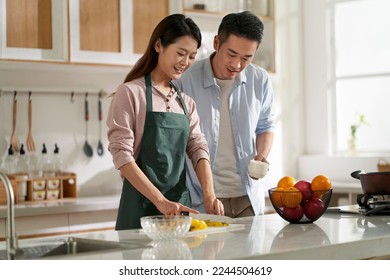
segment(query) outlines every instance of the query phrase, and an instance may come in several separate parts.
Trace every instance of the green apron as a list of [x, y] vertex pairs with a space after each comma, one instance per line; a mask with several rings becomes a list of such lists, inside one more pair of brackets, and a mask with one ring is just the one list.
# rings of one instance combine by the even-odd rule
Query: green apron
[[[160, 191], [168, 200], [179, 202], [187, 206], [191, 204], [189, 192], [186, 183], [186, 172], [185, 165], [186, 149], [190, 131], [188, 113], [180, 92], [178, 92], [178, 97], [184, 110], [184, 114], [168, 112], [153, 112], [152, 105], [152, 87], [150, 74], [145, 76], [146, 90], [146, 114], [144, 132], [141, 144], [141, 149], [136, 163], [149, 179]], [[157, 208], [125, 179], [124, 179], [115, 230], [140, 228], [140, 218], [144, 216], [157, 215], [161, 215]]]

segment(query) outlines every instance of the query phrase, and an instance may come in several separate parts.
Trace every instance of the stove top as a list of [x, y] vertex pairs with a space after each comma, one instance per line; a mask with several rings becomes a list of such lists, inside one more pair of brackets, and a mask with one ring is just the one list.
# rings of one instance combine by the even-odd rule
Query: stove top
[[373, 214], [382, 215], [390, 215], [390, 195], [370, 195], [361, 194], [357, 195], [357, 202], [360, 208], [361, 212], [365, 215], [375, 215]]

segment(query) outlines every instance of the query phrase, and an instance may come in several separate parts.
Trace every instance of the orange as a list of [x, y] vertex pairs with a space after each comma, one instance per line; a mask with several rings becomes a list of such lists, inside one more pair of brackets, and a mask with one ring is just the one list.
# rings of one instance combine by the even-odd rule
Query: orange
[[283, 193], [281, 198], [282, 202], [283, 205], [289, 208], [294, 208], [298, 206], [301, 202], [302, 198], [302, 194], [297, 188], [293, 187], [288, 187], [288, 188], [283, 190]]
[[278, 188], [276, 188], [271, 194], [271, 200], [274, 205], [275, 206], [279, 208], [283, 206], [281, 198], [283, 190]]
[[286, 189], [295, 185], [296, 181], [292, 176], [285, 176], [279, 180], [277, 186], [277, 188], [282, 189]]
[[327, 176], [323, 175], [318, 175], [314, 177], [311, 182], [311, 187], [312, 191], [325, 190], [329, 190], [331, 187], [331, 182], [329, 178]]

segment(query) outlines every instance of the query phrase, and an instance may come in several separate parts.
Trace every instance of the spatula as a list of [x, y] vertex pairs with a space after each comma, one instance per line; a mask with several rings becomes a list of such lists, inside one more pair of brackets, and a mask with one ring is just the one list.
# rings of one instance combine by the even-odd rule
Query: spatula
[[31, 152], [35, 152], [35, 143], [33, 139], [32, 132], [32, 104], [31, 91], [29, 92], [28, 109], [28, 132], [26, 142], [27, 151]]

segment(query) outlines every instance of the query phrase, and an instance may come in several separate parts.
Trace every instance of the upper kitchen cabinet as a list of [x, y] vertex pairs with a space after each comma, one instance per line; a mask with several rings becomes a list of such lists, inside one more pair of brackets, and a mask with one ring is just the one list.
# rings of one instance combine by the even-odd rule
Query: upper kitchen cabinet
[[70, 22], [70, 62], [113, 64], [131, 65], [137, 61], [145, 51], [149, 38], [154, 28], [160, 20], [169, 14], [169, 0], [96, 0], [92, 1], [88, 0], [70, 0], [69, 12]]
[[120, 64], [126, 65], [133, 64], [139, 57], [133, 53], [133, 6], [131, 0], [69, 0], [70, 42], [70, 62], [85, 63]]
[[67, 61], [67, 5], [66, 1], [39, 0], [0, 0], [0, 59], [15, 59], [48, 61]]
[[159, 22], [165, 17], [169, 15], [169, 0], [133, 0], [134, 14], [133, 13], [134, 23], [134, 53], [141, 54], [145, 52], [148, 43], [152, 32]]
[[198, 25], [202, 32], [203, 38], [203, 45], [198, 57], [201, 58], [210, 54], [213, 50], [213, 38], [217, 33], [218, 27], [223, 17], [224, 16], [229, 13], [247, 10], [252, 12], [260, 18], [264, 25], [264, 36], [259, 49], [254, 57], [253, 62], [264, 68], [270, 72], [275, 72], [275, 31], [274, 10], [275, 0], [182, 0], [183, 13], [192, 18]]
[[47, 0], [0, 0], [0, 36], [0, 60], [7, 60], [14, 59], [58, 62], [76, 64], [129, 65], [133, 65], [145, 51], [148, 41], [153, 30], [160, 20], [169, 14], [170, 0]]

